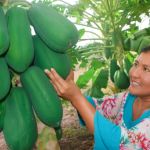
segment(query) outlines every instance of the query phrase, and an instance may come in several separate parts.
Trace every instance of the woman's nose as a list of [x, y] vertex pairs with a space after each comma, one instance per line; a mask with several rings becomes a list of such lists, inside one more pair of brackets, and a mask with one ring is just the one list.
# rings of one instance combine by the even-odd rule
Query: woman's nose
[[140, 77], [141, 72], [140, 69], [141, 71], [140, 67], [135, 67], [137, 68], [131, 68], [130, 72], [131, 70], [130, 76], [132, 77], [136, 77], [136, 78]]

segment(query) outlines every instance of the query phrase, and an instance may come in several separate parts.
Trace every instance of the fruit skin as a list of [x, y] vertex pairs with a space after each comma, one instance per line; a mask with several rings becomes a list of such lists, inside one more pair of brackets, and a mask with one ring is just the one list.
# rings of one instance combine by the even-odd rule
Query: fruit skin
[[3, 129], [4, 119], [6, 110], [5, 107], [6, 109], [5, 105], [5, 101], [1, 101], [0, 104], [0, 133]]
[[9, 45], [9, 38], [7, 26], [5, 15], [1, 6], [0, 7], [0, 55], [4, 54], [7, 50]]
[[77, 43], [78, 39], [78, 32], [76, 28], [73, 23], [68, 20], [67, 18], [60, 14], [53, 8], [50, 6], [45, 5], [47, 4], [36, 3], [38, 4], [33, 4], [28, 11], [28, 15], [31, 23], [35, 30], [35, 31], [44, 42], [53, 50], [60, 53], [64, 53], [66, 50], [70, 48]]
[[138, 30], [138, 31], [134, 33], [134, 38], [137, 39], [141, 37], [147, 36], [148, 34], [148, 28], [144, 28], [146, 29]]
[[[139, 52], [142, 50], [140, 49], [144, 47], [142, 46], [141, 48], [141, 44], [142, 44], [144, 39], [146, 39], [150, 38], [149, 37], [149, 30], [150, 29], [146, 28], [145, 29], [137, 31], [138, 32], [134, 33], [134, 38], [130, 39], [131, 43], [130, 51], [131, 50]], [[146, 45], [145, 44], [144, 42], [145, 47], [146, 46], [148, 46], [150, 45], [148, 45], [149, 43], [148, 44], [147, 39], [146, 41]]]
[[116, 59], [112, 59], [110, 63], [110, 78], [113, 83], [114, 81], [114, 75], [116, 71], [120, 68], [117, 63], [117, 60]]
[[6, 99], [6, 110], [5, 114], [3, 131], [6, 142], [8, 146], [11, 150], [32, 150], [35, 143], [37, 139], [37, 127], [36, 122], [31, 105], [26, 93], [22, 87], [14, 87], [16, 88], [12, 88], [10, 93], [8, 97]]
[[10, 73], [8, 67], [4, 58], [2, 57], [0, 57], [0, 101], [8, 94], [10, 87], [11, 83], [10, 78]]
[[8, 26], [8, 30], [10, 38], [10, 46], [7, 53], [6, 54], [6, 58], [7, 62], [11, 68], [12, 67], [16, 72], [22, 72], [26, 70], [28, 68], [32, 61], [34, 56], [34, 51], [32, 38], [30, 30], [30, 25], [27, 14], [26, 10], [20, 7], [11, 7], [7, 12]]
[[105, 47], [104, 52], [106, 59], [108, 59], [112, 57], [112, 48], [106, 48]]
[[143, 37], [139, 47], [138, 52], [139, 54], [142, 50], [142, 49], [148, 46], [150, 46], [150, 36], [147, 36]]
[[113, 50], [111, 41], [110, 40], [106, 40], [105, 43], [104, 54], [106, 58], [107, 59], [111, 58], [113, 53], [112, 50]]
[[123, 59], [123, 63], [124, 71], [125, 72], [128, 77], [129, 75], [129, 71], [132, 66], [132, 64], [130, 60], [129, 61], [128, 57], [126, 57]]
[[123, 43], [124, 45], [124, 49], [125, 51], [129, 51], [131, 46], [131, 39], [130, 38], [126, 38]]
[[57, 95], [55, 90], [49, 80], [45, 73], [39, 67], [33, 66], [29, 68], [21, 75], [21, 82], [31, 101], [34, 109], [37, 115], [41, 121], [47, 125], [52, 127], [56, 127], [60, 124], [62, 117], [62, 107], [61, 102], [58, 96]]
[[117, 70], [114, 75], [114, 82], [116, 86], [117, 87], [121, 89], [125, 89], [128, 88], [128, 87], [130, 83], [129, 84], [129, 79], [123, 70]]
[[131, 45], [130, 50], [135, 51], [137, 51], [138, 52], [140, 45], [142, 41], [143, 37], [142, 36], [137, 39], [131, 39]]
[[67, 54], [57, 53], [49, 49], [38, 36], [34, 36], [33, 38], [35, 53], [35, 59], [34, 64], [38, 66], [42, 69], [44, 70], [45, 69], [55, 68], [55, 69], [58, 73], [59, 75], [65, 79], [68, 75], [70, 71], [71, 67], [71, 62], [68, 55]]
[[59, 126], [55, 128], [54, 128], [56, 135], [57, 140], [60, 140], [62, 137], [63, 133], [61, 125]]

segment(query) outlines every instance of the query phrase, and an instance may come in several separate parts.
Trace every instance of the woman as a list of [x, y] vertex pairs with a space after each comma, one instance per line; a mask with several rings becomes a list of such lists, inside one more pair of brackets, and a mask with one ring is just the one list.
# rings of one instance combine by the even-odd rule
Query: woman
[[112, 96], [108, 97], [104, 97], [102, 104], [99, 99], [91, 98], [92, 97], [85, 98], [82, 94], [80, 90], [76, 85], [73, 80], [73, 73], [72, 70], [66, 80], [63, 80], [56, 72], [53, 68], [50, 70], [45, 69], [45, 72], [48, 76], [59, 96], [70, 101], [74, 107], [78, 110], [86, 125], [90, 132], [94, 134], [94, 142], [95, 140], [94, 149], [97, 150], [142, 150], [140, 149], [146, 150], [150, 150], [150, 47], [146, 47], [148, 48], [143, 49], [139, 56], [138, 56], [130, 70], [129, 74], [130, 80], [130, 85], [127, 91], [122, 93], [116, 94]]

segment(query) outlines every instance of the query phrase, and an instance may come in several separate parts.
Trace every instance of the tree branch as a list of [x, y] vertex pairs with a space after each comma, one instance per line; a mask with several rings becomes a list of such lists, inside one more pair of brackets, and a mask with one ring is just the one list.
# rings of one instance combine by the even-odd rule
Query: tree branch
[[79, 39], [79, 41], [83, 41], [90, 40], [101, 40], [103, 39], [96, 38], [93, 38], [89, 39]]
[[99, 30], [100, 29], [92, 26], [89, 26], [85, 24], [79, 23], [74, 23], [74, 24], [83, 26], [95, 29]]
[[85, 31], [87, 32], [95, 35], [100, 39], [101, 38], [102, 39], [97, 33], [90, 31]]

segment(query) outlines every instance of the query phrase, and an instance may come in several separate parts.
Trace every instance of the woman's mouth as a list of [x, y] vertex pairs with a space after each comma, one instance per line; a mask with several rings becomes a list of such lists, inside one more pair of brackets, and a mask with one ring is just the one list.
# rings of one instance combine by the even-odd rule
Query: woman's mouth
[[130, 85], [133, 86], [140, 86], [140, 84], [138, 82], [134, 81], [130, 81]]

